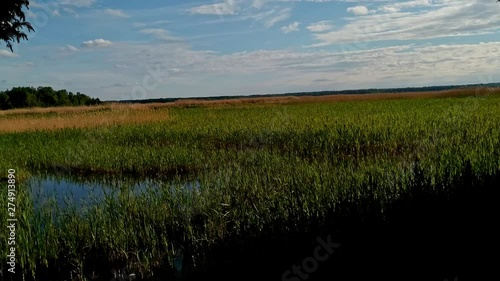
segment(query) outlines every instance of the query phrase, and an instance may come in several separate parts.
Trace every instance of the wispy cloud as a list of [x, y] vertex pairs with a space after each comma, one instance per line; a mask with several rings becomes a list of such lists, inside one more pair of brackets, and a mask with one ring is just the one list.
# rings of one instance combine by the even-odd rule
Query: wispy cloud
[[223, 0], [222, 2], [213, 4], [209, 4], [193, 7], [188, 10], [192, 14], [216, 15], [234, 15], [238, 13], [239, 9], [239, 5], [240, 1], [236, 0]]
[[61, 48], [63, 51], [76, 52], [80, 50], [76, 47], [72, 45], [67, 45]]
[[77, 18], [80, 17], [76, 10], [81, 9], [85, 9], [92, 8], [96, 2], [96, 0], [65, 0], [43, 1], [30, 1], [29, 7], [36, 11], [35, 12], [27, 11], [27, 15], [32, 18], [36, 18], [41, 17], [41, 21], [45, 21], [44, 17], [47, 16], [53, 16], [51, 17], [60, 16], [66, 14], [70, 14]]
[[[440, 5], [446, 4], [447, 2], [451, 2], [453, 1], [441, 0], [434, 1], [432, 0], [412, 0], [410, 1], [405, 1], [388, 4], [381, 7], [380, 6], [380, 10], [388, 12], [399, 12], [400, 10], [419, 7], [424, 7], [422, 6], [429, 7], [435, 5], [435, 6]], [[454, 1], [452, 2], [456, 2], [458, 1]]]
[[94, 5], [96, 1], [97, 0], [58, 0], [59, 4], [67, 6], [80, 7], [89, 7]]
[[136, 22], [132, 23], [132, 26], [139, 28], [142, 28], [150, 26], [154, 26], [166, 24], [171, 23], [173, 22], [169, 20], [156, 20], [158, 21], [144, 22]]
[[294, 22], [290, 24], [281, 28], [282, 32], [286, 34], [295, 31], [299, 31], [299, 27], [300, 23], [298, 22]]
[[164, 29], [159, 28], [156, 28], [152, 29], [143, 29], [139, 31], [140, 33], [145, 34], [151, 35], [160, 40], [161, 40], [165, 42], [179, 42], [183, 41], [181, 39], [170, 34], [170, 32]]
[[253, 0], [252, 3], [251, 7], [254, 8], [260, 9], [261, 8], [268, 2], [270, 1], [268, 0]]
[[273, 10], [271, 11], [262, 18], [263, 25], [267, 28], [269, 28], [280, 22], [284, 21], [290, 18], [292, 9], [290, 8], [283, 8], [285, 9], [277, 10]]
[[123, 18], [129, 18], [130, 16], [126, 14], [126, 13], [121, 10], [115, 9], [111, 9], [109, 8], [104, 10], [105, 14], [116, 17]]
[[325, 20], [309, 24], [306, 28], [312, 32], [322, 32], [331, 30], [335, 27], [333, 23], [333, 21], [328, 20]]

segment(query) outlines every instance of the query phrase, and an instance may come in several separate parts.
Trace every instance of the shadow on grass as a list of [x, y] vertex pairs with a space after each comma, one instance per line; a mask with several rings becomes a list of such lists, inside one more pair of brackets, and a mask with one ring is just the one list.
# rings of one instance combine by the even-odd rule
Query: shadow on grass
[[[214, 257], [208, 257], [212, 265], [208, 269], [185, 275], [184, 280], [281, 280], [285, 281], [314, 280], [462, 280], [495, 280], [500, 273], [498, 269], [498, 256], [500, 233], [497, 227], [500, 213], [499, 195], [500, 175], [490, 176], [473, 176], [470, 165], [466, 165], [461, 177], [449, 183], [431, 186], [430, 181], [417, 170], [411, 191], [403, 195], [401, 199], [385, 207], [384, 213], [371, 212], [379, 207], [377, 201], [367, 198], [366, 202], [346, 203], [341, 208], [344, 212], [331, 213], [320, 221], [278, 222], [267, 229], [274, 229], [270, 233], [262, 232], [258, 235], [244, 235], [228, 240], [212, 249]], [[327, 236], [340, 245], [325, 261], [311, 261], [319, 239], [326, 240]], [[295, 224], [309, 225], [309, 230], [305, 232], [284, 231], [280, 234], [276, 229], [292, 229]], [[361, 206], [365, 206], [363, 211], [359, 212]]]

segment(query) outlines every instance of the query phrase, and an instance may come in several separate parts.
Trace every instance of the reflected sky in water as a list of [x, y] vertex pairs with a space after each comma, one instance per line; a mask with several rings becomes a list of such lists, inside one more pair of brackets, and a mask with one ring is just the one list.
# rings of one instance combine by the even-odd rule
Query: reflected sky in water
[[[50, 175], [35, 175], [28, 182], [29, 189], [32, 195], [35, 205], [38, 206], [45, 204], [50, 200], [55, 200], [58, 206], [63, 207], [70, 205], [74, 205], [77, 209], [83, 205], [94, 204], [98, 204], [104, 199], [105, 195], [116, 196], [125, 191], [130, 190], [134, 194], [140, 194], [149, 190], [153, 190], [170, 186], [173, 191], [176, 185], [160, 180], [147, 179], [137, 180], [128, 179], [82, 178], [73, 178]], [[200, 188], [200, 184], [197, 180], [193, 182], [187, 182], [182, 185], [189, 191]]]

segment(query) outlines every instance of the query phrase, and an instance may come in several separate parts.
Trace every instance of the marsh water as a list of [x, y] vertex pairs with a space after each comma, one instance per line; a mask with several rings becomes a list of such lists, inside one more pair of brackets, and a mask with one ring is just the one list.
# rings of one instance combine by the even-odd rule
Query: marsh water
[[[144, 193], [148, 191], [169, 186], [173, 188], [175, 185], [171, 182], [153, 179], [111, 178], [88, 178], [59, 176], [48, 174], [39, 174], [31, 177], [28, 184], [35, 206], [40, 206], [51, 200], [55, 201], [59, 207], [63, 207], [73, 205], [78, 208], [83, 205], [94, 204], [98, 204], [107, 196], [118, 196], [120, 192], [129, 191], [137, 195]], [[190, 191], [199, 189], [200, 185], [199, 181], [186, 181], [180, 186]]]

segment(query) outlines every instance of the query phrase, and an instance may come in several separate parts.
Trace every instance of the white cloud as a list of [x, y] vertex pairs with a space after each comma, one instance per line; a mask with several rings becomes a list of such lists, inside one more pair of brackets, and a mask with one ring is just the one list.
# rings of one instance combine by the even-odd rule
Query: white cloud
[[19, 55], [17, 55], [17, 54], [7, 50], [0, 50], [0, 57], [8, 57], [10, 58], [15, 57], [19, 57]]
[[331, 30], [335, 27], [333, 23], [333, 21], [325, 20], [314, 23], [312, 23], [306, 27], [306, 28], [312, 32], [322, 32]]
[[203, 5], [190, 8], [189, 10], [191, 14], [217, 15], [233, 15], [238, 14], [239, 9], [238, 5], [240, 1], [236, 0], [223, 0], [223, 2], [212, 4]]
[[104, 12], [108, 15], [109, 15], [122, 18], [128, 18], [131, 17], [124, 12], [120, 10], [116, 9], [112, 9], [109, 8], [104, 10]]
[[85, 41], [82, 43], [82, 46], [87, 47], [108, 47], [112, 45], [112, 42], [107, 40], [101, 39], [97, 39], [93, 40]]
[[369, 12], [368, 8], [365, 6], [354, 6], [356, 7], [351, 7], [347, 8], [347, 12], [350, 12], [354, 14], [355, 15], [367, 15]]
[[485, 2], [477, 0], [465, 3], [462, 1], [434, 0], [433, 9], [428, 9], [409, 12], [384, 13], [372, 14], [350, 20], [343, 26], [333, 31], [313, 34], [313, 38], [320, 42], [312, 45], [316, 47], [337, 44], [350, 44], [355, 46], [359, 45], [362, 50], [369, 42], [385, 40], [424, 40], [457, 36], [464, 36], [485, 34], [493, 32], [500, 28], [500, 19], [497, 15], [500, 11], [500, 5], [490, 2]]
[[400, 12], [399, 11], [400, 9], [396, 7], [392, 6], [384, 6], [379, 9], [385, 12], [392, 13]]
[[281, 28], [282, 32], [286, 33], [284, 34], [289, 33], [295, 31], [299, 31], [299, 27], [300, 23], [298, 22], [294, 22], [290, 24]]

